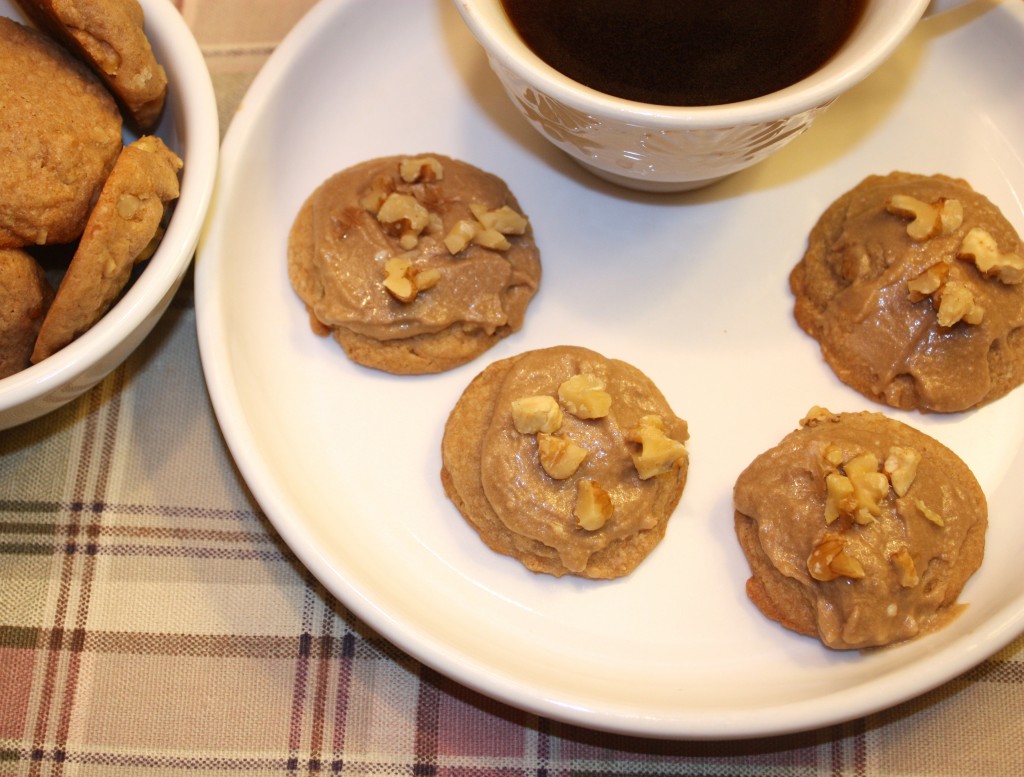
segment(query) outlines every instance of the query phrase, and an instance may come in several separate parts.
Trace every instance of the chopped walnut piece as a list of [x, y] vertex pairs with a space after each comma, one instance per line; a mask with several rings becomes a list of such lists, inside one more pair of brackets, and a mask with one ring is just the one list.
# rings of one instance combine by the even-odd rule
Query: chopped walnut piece
[[825, 462], [833, 467], [839, 468], [843, 463], [845, 457], [842, 448], [833, 443], [829, 443], [822, 453], [822, 457]]
[[540, 463], [545, 472], [551, 477], [557, 480], [563, 480], [573, 476], [587, 456], [586, 450], [568, 438], [542, 432], [538, 432], [536, 436]]
[[595, 531], [603, 527], [614, 511], [613, 505], [609, 494], [596, 481], [582, 478], [577, 483], [577, 499], [574, 512], [579, 527], [588, 531]]
[[937, 321], [940, 326], [948, 328], [953, 326], [960, 321], [970, 325], [980, 324], [984, 317], [985, 309], [976, 302], [973, 294], [966, 284], [958, 281], [947, 281], [933, 296], [933, 300], [937, 302]]
[[512, 400], [512, 414], [514, 426], [518, 432], [525, 434], [533, 434], [538, 432], [553, 433], [561, 427], [563, 419], [563, 414], [561, 408], [554, 397], [546, 395], [538, 395]]
[[813, 579], [825, 582], [841, 577], [859, 579], [865, 577], [865, 571], [861, 563], [855, 558], [845, 553], [845, 540], [840, 536], [832, 534], [826, 534], [814, 548], [807, 560], [808, 571]]
[[858, 505], [856, 494], [853, 484], [848, 477], [838, 472], [832, 472], [825, 477], [826, 487], [825, 522], [829, 525], [841, 516], [852, 516], [857, 509]]
[[841, 551], [833, 557], [829, 564], [829, 569], [836, 575], [853, 579], [860, 579], [865, 577], [865, 571], [861, 562], [854, 557], [849, 555], [845, 551]]
[[808, 471], [825, 480], [829, 474], [838, 472], [843, 463], [845, 456], [842, 448], [834, 443], [818, 440], [812, 440], [807, 452], [808, 458]]
[[413, 301], [419, 292], [434, 287], [439, 281], [442, 273], [436, 268], [430, 268], [418, 269], [413, 266], [411, 260], [405, 256], [399, 256], [388, 259], [384, 264], [385, 278], [383, 282], [384, 288], [397, 300], [404, 303], [409, 303]]
[[359, 200], [359, 205], [367, 211], [376, 216], [387, 197], [395, 191], [395, 185], [392, 179], [386, 176], [378, 176], [372, 181], [368, 190], [363, 194]]
[[444, 243], [450, 254], [454, 256], [467, 248], [475, 237], [479, 229], [478, 223], [467, 219], [461, 219], [455, 223], [444, 239]]
[[917, 585], [920, 579], [912, 557], [906, 548], [901, 548], [890, 554], [890, 559], [898, 571], [900, 585], [905, 588], [911, 588]]
[[494, 229], [481, 228], [476, 231], [472, 242], [484, 248], [497, 251], [504, 251], [510, 248], [511, 244], [505, 236], [500, 232]]
[[958, 200], [954, 199], [948, 199], [943, 201], [943, 205], [940, 211], [940, 230], [941, 234], [946, 235], [951, 234], [957, 230], [963, 224], [964, 211], [962, 203]]
[[885, 474], [879, 471], [879, 463], [877, 458], [872, 452], [865, 452], [849, 460], [844, 466], [845, 473], [853, 485], [856, 497], [857, 507], [852, 516], [857, 523], [866, 524], [871, 522], [882, 513], [879, 501], [888, 495], [890, 483]]
[[919, 464], [921, 460], [921, 455], [916, 449], [898, 446], [892, 446], [889, 451], [883, 466], [883, 470], [888, 476], [893, 489], [897, 496], [901, 497], [906, 495], [916, 477]]
[[471, 203], [470, 208], [475, 220], [461, 219], [453, 226], [444, 240], [446, 247], [453, 256], [468, 248], [471, 243], [494, 251], [506, 251], [512, 247], [506, 235], [524, 235], [528, 225], [528, 219], [506, 205], [492, 210], [479, 203]]
[[404, 249], [409, 250], [417, 246], [419, 236], [430, 222], [430, 215], [426, 208], [411, 195], [394, 192], [387, 196], [377, 212], [376, 217], [381, 224], [389, 227], [397, 233], [400, 244]]
[[916, 241], [924, 241], [941, 234], [950, 234], [961, 225], [963, 217], [963, 207], [959, 200], [940, 198], [937, 202], [930, 204], [908, 195], [893, 195], [886, 203], [886, 208], [889, 212], [902, 218], [913, 219], [907, 227], [907, 235]]
[[441, 271], [437, 268], [425, 268], [414, 273], [414, 280], [418, 291], [422, 291], [430, 289], [437, 285], [441, 278]]
[[507, 205], [502, 206], [496, 209], [489, 209], [478, 203], [471, 203], [470, 208], [474, 216], [484, 229], [492, 229], [504, 235], [520, 235], [525, 234], [528, 224], [528, 219]]
[[821, 423], [838, 421], [838, 417], [827, 409], [820, 406], [813, 406], [799, 423], [801, 427], [813, 426]]
[[911, 302], [918, 302], [929, 297], [940, 289], [946, 281], [949, 271], [949, 265], [944, 262], [940, 262], [933, 265], [916, 277], [907, 282], [908, 295]]
[[402, 158], [399, 167], [400, 178], [407, 183], [426, 183], [440, 181], [444, 176], [443, 166], [435, 157]]
[[558, 389], [558, 398], [567, 410], [580, 419], [595, 419], [605, 417], [609, 412], [612, 400], [611, 395], [605, 391], [605, 383], [592, 373], [580, 373], [561, 383]]
[[995, 239], [984, 229], [976, 227], [969, 231], [963, 240], [957, 255], [959, 259], [965, 259], [973, 261], [981, 273], [988, 277], [997, 277], [1003, 284], [1012, 285], [1024, 283], [1024, 258], [1014, 253], [1001, 253]]
[[396, 299], [402, 302], [410, 302], [416, 298], [417, 290], [412, 278], [411, 269], [411, 261], [405, 257], [393, 257], [384, 264], [385, 276], [383, 284], [386, 290]]
[[942, 528], [945, 524], [943, 517], [934, 510], [928, 507], [920, 498], [914, 499], [914, 503], [922, 515], [925, 518], [932, 523]]
[[122, 193], [118, 199], [116, 206], [117, 213], [122, 219], [129, 220], [135, 216], [142, 204], [140, 199], [135, 195], [128, 193]]
[[645, 480], [670, 471], [677, 462], [687, 455], [684, 444], [666, 435], [664, 420], [659, 415], [648, 415], [642, 417], [637, 425], [627, 434], [627, 440], [641, 446], [640, 452], [630, 454], [640, 479]]

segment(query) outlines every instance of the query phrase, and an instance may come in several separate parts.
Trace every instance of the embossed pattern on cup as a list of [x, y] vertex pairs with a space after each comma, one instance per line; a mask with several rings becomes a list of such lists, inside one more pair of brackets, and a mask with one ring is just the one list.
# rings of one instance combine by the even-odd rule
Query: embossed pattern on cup
[[[755, 99], [723, 105], [694, 107], [649, 105], [606, 95], [571, 80], [537, 57], [516, 33], [499, 0], [453, 0], [461, 16], [486, 53], [490, 65], [518, 112], [544, 137], [596, 175], [629, 188], [652, 191], [678, 191], [706, 185], [765, 159], [810, 128], [813, 121], [847, 90], [875, 70], [902, 41], [929, 7], [929, 0], [868, 0], [862, 20], [834, 57], [814, 74], [784, 89]], [[930, 0], [937, 5], [963, 0]]]
[[596, 116], [570, 106], [532, 86], [494, 58], [490, 58], [490, 63], [508, 95], [532, 126], [554, 144], [603, 179], [641, 190], [683, 190], [706, 185], [765, 159], [808, 129], [814, 118], [828, 107], [832, 101], [791, 116], [766, 121], [709, 128], [646, 128], [622, 119]]

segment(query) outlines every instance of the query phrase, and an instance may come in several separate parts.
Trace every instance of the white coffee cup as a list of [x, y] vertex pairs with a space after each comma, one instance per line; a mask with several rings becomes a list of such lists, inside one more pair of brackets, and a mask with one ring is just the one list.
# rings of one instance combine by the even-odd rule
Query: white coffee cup
[[453, 0], [465, 22], [488, 56], [490, 65], [517, 109], [544, 137], [601, 178], [632, 188], [650, 191], [678, 191], [707, 185], [764, 159], [807, 130], [815, 118], [843, 93], [877, 69], [908, 35], [929, 7], [929, 0], [868, 0], [860, 21], [836, 54], [813, 74], [779, 91], [749, 100], [715, 106], [677, 107], [640, 103], [605, 94], [570, 79], [538, 57], [522, 40], [505, 13], [501, 0]]

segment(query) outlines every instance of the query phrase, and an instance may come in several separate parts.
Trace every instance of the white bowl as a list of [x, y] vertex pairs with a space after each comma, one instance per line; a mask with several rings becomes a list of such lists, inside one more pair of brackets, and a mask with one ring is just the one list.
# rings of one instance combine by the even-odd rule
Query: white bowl
[[[146, 31], [158, 60], [166, 68], [169, 85], [166, 109], [156, 132], [184, 161], [180, 193], [161, 244], [133, 284], [99, 322], [73, 342], [45, 360], [0, 381], [0, 430], [35, 419], [61, 406], [93, 387], [128, 357], [154, 327], [175, 294], [192, 259], [213, 191], [219, 151], [219, 127], [216, 101], [210, 76], [200, 49], [179, 11], [169, 0], [139, 0], [145, 14]], [[25, 16], [8, 0], [0, 0], [0, 14], [24, 22]]]

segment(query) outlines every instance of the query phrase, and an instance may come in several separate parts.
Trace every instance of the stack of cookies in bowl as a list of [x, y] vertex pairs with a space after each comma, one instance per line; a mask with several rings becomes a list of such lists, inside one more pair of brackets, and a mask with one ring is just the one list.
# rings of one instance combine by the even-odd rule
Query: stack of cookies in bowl
[[[165, 308], [189, 264], [212, 188], [219, 136], [212, 86], [200, 53], [177, 10], [168, 3], [132, 0], [85, 0], [72, 4], [41, 0], [24, 0], [0, 7], [0, 423], [0, 428], [31, 420], [83, 392], [116, 366], [142, 339]], [[124, 300], [130, 308], [108, 323], [104, 319]], [[198, 170], [190, 170], [194, 153]]]

